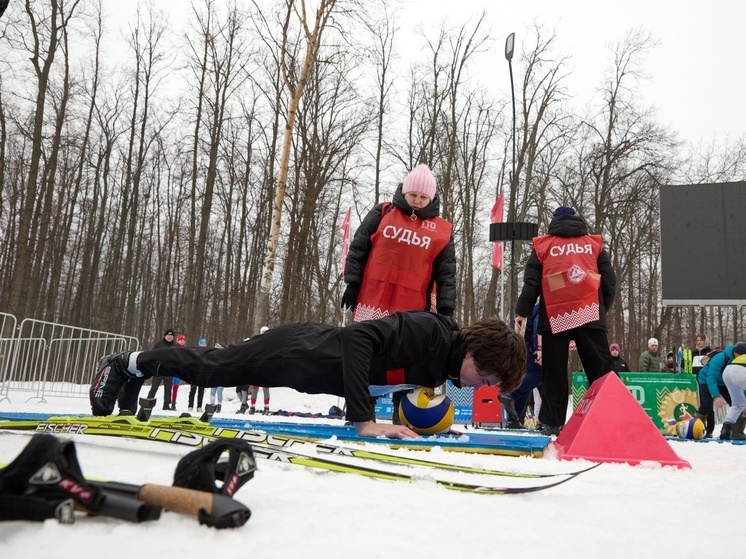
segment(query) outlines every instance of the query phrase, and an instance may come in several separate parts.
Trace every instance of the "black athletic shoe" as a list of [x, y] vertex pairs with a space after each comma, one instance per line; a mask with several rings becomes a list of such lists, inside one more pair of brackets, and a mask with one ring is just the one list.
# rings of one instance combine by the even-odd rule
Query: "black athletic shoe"
[[731, 440], [731, 434], [733, 423], [729, 422], [724, 422], [719, 436], [719, 440]]
[[507, 415], [509, 420], [517, 422], [520, 422], [520, 418], [515, 407], [514, 401], [510, 395], [501, 393], [498, 395], [498, 399], [501, 404]]
[[263, 413], [264, 416], [270, 415], [270, 408], [267, 406], [265, 406], [265, 407], [262, 413]]
[[246, 410], [247, 412], [248, 406], [245, 404], [241, 404], [240, 408], [238, 409], [236, 413], [239, 414], [245, 414]]
[[514, 420], [510, 420], [506, 422], [505, 427], [507, 429], [516, 430], [525, 428], [522, 422]]
[[556, 426], [544, 425], [541, 430], [541, 434], [547, 436], [558, 436], [562, 430], [563, 426]]
[[112, 414], [120, 389], [132, 376], [127, 370], [130, 352], [126, 352], [105, 356], [99, 361], [94, 379], [89, 392], [92, 412], [93, 416], [104, 416]]
[[256, 413], [256, 411], [255, 406], [251, 406], [249, 409], [249, 415], [252, 415]]

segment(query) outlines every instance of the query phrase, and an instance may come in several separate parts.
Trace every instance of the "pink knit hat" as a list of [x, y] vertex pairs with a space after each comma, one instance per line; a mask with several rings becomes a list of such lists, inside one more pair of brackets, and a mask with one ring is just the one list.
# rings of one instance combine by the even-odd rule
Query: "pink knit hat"
[[409, 192], [415, 192], [425, 194], [432, 200], [436, 193], [436, 184], [434, 175], [426, 164], [420, 164], [411, 171], [404, 180], [402, 190], [402, 194]]

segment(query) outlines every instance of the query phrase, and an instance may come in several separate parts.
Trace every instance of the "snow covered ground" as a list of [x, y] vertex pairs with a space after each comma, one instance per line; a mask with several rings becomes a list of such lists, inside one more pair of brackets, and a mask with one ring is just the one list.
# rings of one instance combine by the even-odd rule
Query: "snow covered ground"
[[[433, 483], [426, 478], [475, 480], [473, 476], [427, 472], [413, 484], [375, 480], [352, 475], [315, 471], [299, 466], [262, 461], [254, 479], [240, 489], [235, 497], [250, 507], [253, 517], [242, 528], [219, 531], [199, 525], [194, 518], [165, 511], [156, 522], [133, 524], [108, 518], [78, 516], [75, 524], [16, 522], [0, 522], [0, 558], [87, 559], [149, 557], [219, 557], [390, 558], [573, 557], [702, 559], [736, 553], [743, 545], [743, 513], [746, 502], [746, 446], [672, 441], [673, 449], [693, 466], [689, 471], [649, 464], [634, 467], [623, 464], [605, 464], [560, 486], [536, 493], [520, 495], [483, 495], [455, 493]], [[171, 485], [176, 462], [190, 449], [162, 443], [102, 437], [80, 436], [74, 439], [83, 472], [88, 476], [139, 484], [150, 482]], [[395, 451], [400, 453], [494, 469], [536, 472], [573, 471], [591, 463], [558, 461], [551, 447], [543, 459], [448, 453], [436, 449], [431, 452]], [[88, 413], [87, 400], [67, 398], [49, 399], [48, 403], [24, 402], [28, 395], [10, 392], [11, 400], [0, 402], [0, 411], [31, 411], [47, 413]], [[272, 389], [271, 409], [326, 413], [337, 397], [303, 395], [288, 389]], [[11, 462], [26, 445], [31, 435], [0, 431], [0, 462]], [[526, 484], [534, 481], [490, 476], [490, 485]], [[185, 411], [188, 386], [181, 388], [178, 402], [179, 412]], [[239, 402], [224, 401], [224, 416], [232, 416]], [[288, 420], [270, 416], [267, 420]]]

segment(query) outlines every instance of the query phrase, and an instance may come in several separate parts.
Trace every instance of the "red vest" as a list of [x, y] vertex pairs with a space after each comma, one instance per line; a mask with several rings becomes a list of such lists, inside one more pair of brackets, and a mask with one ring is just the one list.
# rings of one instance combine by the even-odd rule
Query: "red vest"
[[413, 219], [395, 207], [383, 216], [377, 230], [370, 238], [372, 246], [364, 272], [358, 302], [353, 317], [355, 321], [381, 318], [397, 311], [430, 309], [430, 302], [427, 297], [427, 288], [432, 278], [433, 262], [447, 245], [451, 238], [452, 226], [448, 221], [438, 217], [423, 220], [419, 218]]
[[561, 237], [550, 235], [533, 238], [533, 247], [543, 267], [542, 278], [542, 294], [552, 334], [578, 327], [599, 319], [599, 303], [598, 292], [601, 280], [597, 265], [597, 260], [603, 248], [602, 236], [596, 235], [586, 235], [578, 237]]

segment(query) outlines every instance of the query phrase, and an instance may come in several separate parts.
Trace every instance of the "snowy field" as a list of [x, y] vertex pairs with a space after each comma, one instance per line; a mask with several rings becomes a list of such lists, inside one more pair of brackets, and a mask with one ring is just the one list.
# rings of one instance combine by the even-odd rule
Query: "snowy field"
[[[0, 522], [0, 559], [58, 559], [236, 557], [291, 558], [505, 558], [651, 558], [702, 559], [737, 554], [743, 543], [743, 513], [746, 506], [746, 446], [672, 441], [673, 449], [693, 466], [687, 471], [650, 463], [634, 467], [623, 464], [605, 464], [558, 487], [523, 495], [482, 495], [458, 493], [433, 484], [427, 477], [475, 481], [475, 476], [417, 470], [423, 478], [411, 484], [368, 479], [353, 475], [315, 471], [296, 465], [262, 461], [254, 478], [235, 495], [252, 510], [252, 518], [241, 528], [220, 531], [199, 525], [194, 518], [165, 511], [158, 521], [135, 525], [110, 518], [78, 516], [74, 525], [22, 522]], [[74, 438], [82, 470], [87, 476], [139, 484], [154, 483], [170, 485], [177, 461], [190, 449], [163, 443], [103, 437], [81, 436]], [[436, 449], [429, 453], [401, 450], [397, 453], [493, 469], [546, 473], [576, 470], [591, 463], [559, 461], [550, 445], [544, 459], [447, 453]], [[68, 398], [49, 399], [46, 403], [26, 402], [27, 394], [10, 392], [10, 401], [0, 402], [0, 411], [88, 414], [87, 400]], [[339, 402], [336, 397], [303, 395], [288, 389], [271, 389], [271, 408], [323, 414]], [[0, 462], [11, 462], [26, 445], [31, 435], [0, 431]], [[234, 389], [225, 389], [233, 401], [223, 401], [224, 416], [240, 418]], [[519, 485], [535, 481], [492, 476], [486, 481], [493, 485]], [[186, 409], [187, 386], [181, 388], [174, 416]], [[288, 417], [269, 417], [265, 420], [288, 421]]]

